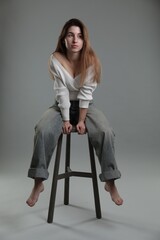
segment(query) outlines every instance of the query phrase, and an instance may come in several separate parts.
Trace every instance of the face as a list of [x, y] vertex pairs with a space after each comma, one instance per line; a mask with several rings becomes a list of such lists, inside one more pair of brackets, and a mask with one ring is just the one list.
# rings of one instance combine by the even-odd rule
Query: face
[[82, 49], [83, 45], [83, 38], [80, 28], [77, 26], [71, 26], [68, 30], [67, 34], [65, 38], [65, 45], [68, 51], [74, 53], [78, 52]]

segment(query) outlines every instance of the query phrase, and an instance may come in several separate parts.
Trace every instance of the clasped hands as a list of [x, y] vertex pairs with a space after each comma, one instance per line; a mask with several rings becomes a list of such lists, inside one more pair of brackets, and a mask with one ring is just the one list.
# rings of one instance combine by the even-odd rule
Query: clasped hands
[[[83, 120], [80, 120], [76, 126], [76, 131], [77, 129], [78, 134], [85, 134], [86, 132], [86, 128], [85, 124]], [[69, 134], [72, 130], [73, 126], [72, 125], [69, 121], [64, 121], [63, 123], [63, 127], [62, 127], [64, 135], [65, 134]]]

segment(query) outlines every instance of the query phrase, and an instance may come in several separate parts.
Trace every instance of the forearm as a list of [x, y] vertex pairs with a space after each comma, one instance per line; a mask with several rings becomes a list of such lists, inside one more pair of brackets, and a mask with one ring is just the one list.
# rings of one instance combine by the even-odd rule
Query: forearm
[[82, 121], [84, 122], [85, 121], [88, 109], [89, 108], [79, 108], [79, 122]]

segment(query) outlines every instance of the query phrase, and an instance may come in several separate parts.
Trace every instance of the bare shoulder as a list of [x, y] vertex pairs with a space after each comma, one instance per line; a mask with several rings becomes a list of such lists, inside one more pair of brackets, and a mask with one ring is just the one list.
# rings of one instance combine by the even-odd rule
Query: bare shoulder
[[65, 65], [66, 60], [65, 56], [58, 52], [54, 52], [53, 55], [62, 65]]
[[58, 52], [53, 52], [53, 54], [52, 55], [56, 58], [58, 59], [62, 57], [62, 54]]

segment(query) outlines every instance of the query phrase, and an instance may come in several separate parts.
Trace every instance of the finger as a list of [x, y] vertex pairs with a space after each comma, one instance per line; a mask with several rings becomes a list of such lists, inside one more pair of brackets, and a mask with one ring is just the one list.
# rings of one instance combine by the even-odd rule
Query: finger
[[71, 124], [69, 128], [70, 132], [71, 132], [73, 127], [72, 126]]
[[76, 129], [79, 134], [80, 130], [79, 126], [76, 126]]
[[63, 133], [66, 134], [67, 134], [66, 130], [64, 129]]
[[72, 126], [71, 125], [67, 127], [67, 134], [70, 134], [72, 129]]
[[66, 128], [62, 127], [63, 134], [65, 134], [65, 129]]
[[69, 128], [67, 131], [67, 134], [70, 134], [71, 132], [71, 130]]
[[81, 132], [78, 128], [77, 130], [78, 134], [81, 134]]
[[67, 134], [67, 128], [65, 127], [63, 128], [64, 132], [63, 130], [64, 134]]
[[83, 129], [80, 128], [79, 134], [83, 135], [81, 134], [83, 134]]
[[66, 127], [66, 134], [68, 134], [69, 129], [70, 128]]
[[72, 126], [68, 126], [67, 132], [70, 133], [72, 129]]
[[87, 133], [86, 132], [86, 129], [84, 127], [82, 135], [83, 134]]

